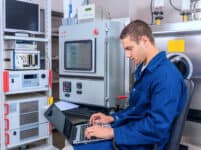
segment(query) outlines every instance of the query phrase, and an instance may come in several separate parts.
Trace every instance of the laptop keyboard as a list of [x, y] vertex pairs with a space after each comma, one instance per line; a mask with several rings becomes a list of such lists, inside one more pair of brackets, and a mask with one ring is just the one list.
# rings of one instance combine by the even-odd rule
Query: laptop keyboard
[[[97, 138], [95, 137], [91, 137], [90, 139], [87, 139], [85, 136], [85, 132], [86, 128], [91, 127], [89, 126], [93, 126], [89, 124], [83, 124], [79, 126], [78, 125], [78, 129], [79, 133], [78, 131], [78, 137], [76, 137], [76, 141], [74, 141], [74, 144], [85, 143], [91, 142], [94, 141], [92, 142], [106, 140], [108, 139]], [[111, 125], [109, 124], [101, 124], [101, 126], [106, 127], [111, 127]]]
[[84, 125], [83, 125], [79, 128], [81, 128], [80, 131], [80, 141], [87, 140], [87, 138], [85, 136], [85, 129], [91, 126], [92, 125], [86, 124]]

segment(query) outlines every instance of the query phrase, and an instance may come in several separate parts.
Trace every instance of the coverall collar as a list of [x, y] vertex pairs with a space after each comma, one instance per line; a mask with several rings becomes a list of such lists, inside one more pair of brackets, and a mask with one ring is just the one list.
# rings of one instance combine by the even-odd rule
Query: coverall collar
[[154, 56], [147, 66], [146, 69], [150, 71], [151, 72], [153, 72], [161, 63], [162, 62], [166, 59], [167, 59], [166, 54], [166, 52], [164, 51], [159, 52], [155, 57]]
[[159, 52], [156, 56], [153, 57], [145, 69], [141, 72], [141, 71], [143, 64], [140, 64], [137, 68], [135, 73], [135, 77], [136, 81], [140, 79], [144, 71], [145, 72], [146, 70], [152, 72], [162, 63], [160, 62], [163, 62], [166, 58], [167, 60], [166, 56], [166, 52], [164, 51]]

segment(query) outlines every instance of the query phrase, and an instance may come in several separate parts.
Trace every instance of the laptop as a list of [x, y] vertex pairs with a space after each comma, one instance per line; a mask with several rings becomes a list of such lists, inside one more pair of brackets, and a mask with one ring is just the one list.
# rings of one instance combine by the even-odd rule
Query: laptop
[[[64, 112], [66, 111], [60, 111], [58, 107], [57, 109], [57, 106], [53, 104], [54, 105], [51, 105], [45, 113], [45, 117], [49, 120], [58, 131], [67, 138], [70, 144], [80, 144], [94, 142], [105, 140], [109, 140], [107, 139], [102, 139], [98, 138], [86, 139], [84, 135], [86, 127], [87, 128], [91, 126], [86, 122], [88, 122], [88, 118], [86, 118], [79, 116], [67, 113]], [[110, 124], [106, 124], [102, 126], [111, 127]]]

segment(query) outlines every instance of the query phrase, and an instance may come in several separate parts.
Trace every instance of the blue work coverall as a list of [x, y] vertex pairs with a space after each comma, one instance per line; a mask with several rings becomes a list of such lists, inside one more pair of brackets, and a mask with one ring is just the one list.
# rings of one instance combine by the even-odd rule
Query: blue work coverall
[[[181, 111], [186, 101], [187, 92], [185, 84], [182, 76], [175, 66], [166, 58], [166, 52], [159, 52], [149, 63], [145, 69], [141, 71], [143, 65], [139, 65], [135, 72], [135, 82], [131, 91], [129, 99], [129, 107], [122, 111], [112, 115], [115, 120], [112, 126], [114, 130], [114, 141], [117, 147], [121, 150], [152, 150], [155, 144], [157, 146], [157, 150], [163, 150], [169, 138], [171, 126], [175, 118]], [[74, 145], [74, 150], [114, 150], [112, 140], [107, 140], [107, 141], [85, 144], [78, 145]]]

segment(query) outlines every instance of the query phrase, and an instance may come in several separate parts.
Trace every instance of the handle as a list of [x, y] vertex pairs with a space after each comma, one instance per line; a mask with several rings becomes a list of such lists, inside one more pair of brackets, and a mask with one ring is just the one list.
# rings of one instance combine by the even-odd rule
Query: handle
[[49, 87], [52, 88], [52, 70], [49, 70]]
[[109, 68], [110, 70], [109, 65], [109, 51], [108, 53], [109, 49], [109, 44], [106, 40], [105, 53], [106, 59], [105, 60], [105, 64], [106, 62], [105, 67], [106, 67], [105, 72], [106, 80], [105, 78], [106, 85], [105, 90], [106, 88], [105, 92], [106, 92], [105, 96], [106, 94], [105, 100], [108, 100], [109, 98], [109, 91], [110, 93], [109, 88]]
[[3, 92], [9, 92], [9, 72], [7, 71], [3, 71]]
[[5, 131], [8, 131], [10, 127], [10, 124], [9, 119], [6, 118], [4, 119], [5, 123]]
[[5, 103], [4, 106], [5, 111], [4, 109], [4, 115], [8, 115], [9, 113], [9, 104]]
[[9, 145], [10, 143], [10, 135], [7, 133], [5, 133], [5, 145]]
[[120, 95], [116, 97], [118, 98], [116, 99], [123, 100], [124, 100], [128, 98], [128, 96], [124, 95]]

